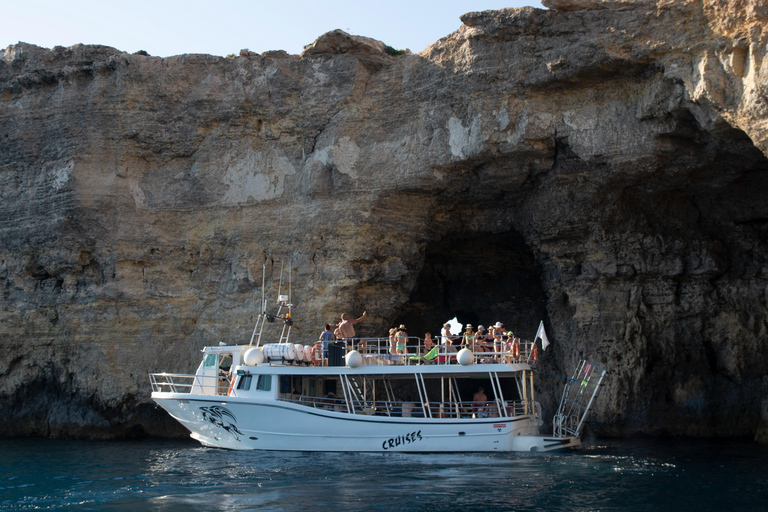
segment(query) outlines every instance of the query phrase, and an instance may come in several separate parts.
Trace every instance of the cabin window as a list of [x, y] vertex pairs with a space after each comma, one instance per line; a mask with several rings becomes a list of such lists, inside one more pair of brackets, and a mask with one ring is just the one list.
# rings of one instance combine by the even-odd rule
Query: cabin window
[[281, 375], [279, 379], [279, 393], [291, 393], [291, 377], [288, 375]]
[[257, 390], [262, 391], [271, 391], [272, 375], [260, 375], [258, 381], [257, 386]]
[[248, 374], [241, 376], [239, 380], [238, 381], [237, 389], [246, 391], [250, 390], [252, 378], [252, 375]]
[[210, 353], [205, 355], [204, 362], [204, 368], [207, 369], [215, 368], [216, 366], [216, 354]]

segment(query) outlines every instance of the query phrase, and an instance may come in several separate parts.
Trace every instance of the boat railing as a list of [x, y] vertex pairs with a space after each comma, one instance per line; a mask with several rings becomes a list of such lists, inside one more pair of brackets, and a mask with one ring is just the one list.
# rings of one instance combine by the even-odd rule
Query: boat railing
[[525, 403], [521, 401], [507, 401], [503, 403], [499, 400], [485, 401], [465, 401], [427, 402], [423, 404], [415, 402], [391, 401], [380, 401], [356, 399], [351, 400], [348, 407], [346, 400], [333, 397], [318, 397], [302, 395], [297, 398], [280, 398], [277, 400], [330, 411], [372, 416], [430, 418], [439, 419], [463, 419], [501, 417], [515, 417], [530, 414], [532, 410], [530, 406], [526, 409]]
[[227, 377], [203, 376], [188, 374], [154, 373], [149, 373], [150, 381], [153, 392], [188, 393], [192, 393], [193, 389], [199, 390], [199, 394], [226, 396], [228, 395], [231, 382]]
[[[362, 355], [364, 365], [373, 365], [378, 366], [393, 365], [454, 364], [459, 350], [466, 347], [473, 353], [474, 363], [483, 363], [487, 364], [529, 362], [535, 359], [537, 355], [533, 349], [534, 343], [525, 339], [479, 341], [461, 345], [444, 345], [438, 340], [426, 340], [416, 337], [408, 337], [405, 346], [397, 344], [401, 341], [393, 341], [386, 337], [350, 338], [333, 342], [342, 352], [341, 357], [354, 350]], [[327, 366], [334, 364], [333, 357], [326, 358], [322, 350], [318, 350], [319, 356], [314, 358], [314, 365]]]

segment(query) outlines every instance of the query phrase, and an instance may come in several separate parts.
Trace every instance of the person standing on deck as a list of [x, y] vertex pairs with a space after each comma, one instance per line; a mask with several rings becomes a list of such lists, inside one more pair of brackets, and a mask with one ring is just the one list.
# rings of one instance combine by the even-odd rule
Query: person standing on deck
[[500, 355], [503, 351], [503, 339], [502, 339], [504, 332], [503, 323], [497, 322], [489, 331], [489, 333], [493, 338], [494, 352], [496, 353], [494, 356], [494, 360], [498, 361], [500, 359]]
[[338, 328], [342, 335], [342, 337], [348, 340], [348, 343], [351, 343], [351, 339], [355, 337], [355, 332], [354, 325], [362, 321], [367, 315], [367, 311], [365, 311], [360, 318], [354, 320], [350, 320], [349, 315], [345, 313], [341, 315], [341, 321], [338, 325]]
[[332, 333], [330, 324], [326, 324], [325, 329], [321, 334], [319, 340], [322, 344], [321, 346], [323, 361], [326, 361], [328, 358], [328, 342], [334, 341], [336, 339], [333, 332]]
[[396, 341], [396, 354], [407, 354], [407, 341], [408, 335], [405, 326], [401, 324], [397, 331], [395, 335]]
[[444, 346], [446, 352], [456, 352], [456, 348], [451, 345], [454, 339], [451, 335], [450, 329], [451, 327], [449, 323], [445, 323], [441, 332], [442, 336], [442, 343]]
[[472, 329], [473, 329], [473, 325], [467, 323], [465, 332], [463, 336], [462, 346], [471, 350], [474, 349], [475, 339], [475, 334]]
[[389, 353], [390, 355], [398, 353], [396, 351], [396, 345], [397, 341], [395, 335], [397, 332], [397, 328], [394, 327], [389, 330], [389, 336], [388, 338], [390, 346]]

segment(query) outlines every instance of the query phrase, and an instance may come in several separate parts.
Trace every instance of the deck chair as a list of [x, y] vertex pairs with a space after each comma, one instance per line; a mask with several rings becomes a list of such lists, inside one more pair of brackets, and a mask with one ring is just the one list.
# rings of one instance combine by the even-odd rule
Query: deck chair
[[434, 346], [428, 353], [424, 355], [411, 356], [409, 361], [419, 364], [427, 363], [433, 361], [438, 354], [438, 346]]

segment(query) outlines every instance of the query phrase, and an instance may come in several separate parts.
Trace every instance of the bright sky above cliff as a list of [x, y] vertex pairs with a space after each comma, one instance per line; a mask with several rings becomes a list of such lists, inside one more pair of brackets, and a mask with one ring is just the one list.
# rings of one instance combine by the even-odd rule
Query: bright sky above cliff
[[461, 27], [459, 16], [467, 12], [528, 5], [541, 8], [541, 1], [455, 0], [406, 1], [392, 0], [381, 2], [343, 0], [237, 0], [199, 1], [134, 0], [117, 2], [106, 0], [21, 0], [4, 2], [0, 9], [0, 50], [21, 41], [49, 48], [56, 46], [70, 46], [78, 43], [107, 45], [131, 53], [142, 49], [155, 56], [167, 56], [188, 53], [204, 53], [223, 56], [236, 53], [245, 48], [260, 53], [269, 50], [284, 50], [292, 54], [300, 54], [305, 46], [324, 33], [338, 28], [355, 35], [371, 37], [398, 49], [408, 48], [416, 52]]

